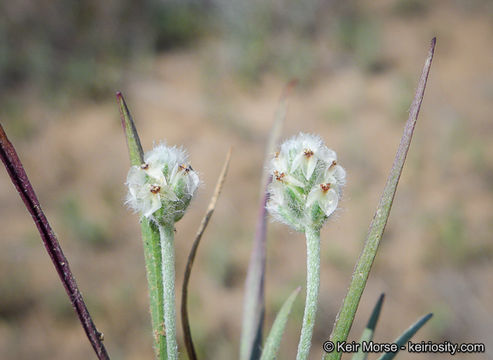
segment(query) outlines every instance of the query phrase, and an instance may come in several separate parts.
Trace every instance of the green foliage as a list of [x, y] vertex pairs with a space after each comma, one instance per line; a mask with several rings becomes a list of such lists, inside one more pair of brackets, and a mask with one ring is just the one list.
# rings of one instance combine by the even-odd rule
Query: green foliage
[[[396, 339], [393, 343], [397, 344], [398, 349], [405, 344], [415, 335], [417, 331], [419, 331], [433, 315], [431, 313], [424, 316], [417, 321], [408, 328], [401, 336]], [[394, 359], [397, 354], [399, 350], [396, 352], [390, 352], [386, 353], [379, 357], [379, 360], [390, 360]]]
[[275, 319], [274, 323], [268, 336], [265, 343], [265, 346], [262, 352], [261, 360], [272, 360], [276, 359], [278, 354], [282, 337], [291, 309], [296, 298], [301, 289], [302, 288], [297, 288], [288, 298], [284, 303]]
[[96, 1], [56, 0], [49, 3], [32, 2], [27, 6], [20, 7], [18, 3], [10, 2], [3, 3], [0, 20], [0, 93], [28, 87], [35, 90], [51, 99], [52, 95], [62, 96], [70, 96], [82, 95], [96, 100], [107, 97], [120, 83], [123, 67], [137, 58], [156, 51], [167, 50], [187, 45], [201, 36], [205, 29], [206, 19], [203, 14], [207, 9], [192, 0], [174, 1], [145, 0], [138, 2], [128, 0], [118, 1]]
[[[364, 289], [384, 231], [390, 212], [399, 180], [407, 155], [423, 98], [430, 69], [436, 43], [436, 38], [433, 38], [431, 42], [427, 57], [405, 127], [394, 161], [378, 206], [369, 228], [366, 240], [362, 251], [354, 269], [350, 285], [342, 305], [336, 318], [337, 319], [329, 339], [334, 343], [341, 341], [346, 341], [351, 327]], [[342, 353], [335, 351], [324, 356], [324, 360], [340, 360]]]
[[[374, 308], [364, 331], [360, 339], [359, 343], [367, 342], [372, 341], [375, 331], [376, 326], [379, 318], [383, 303], [384, 298], [384, 294], [382, 293], [377, 302]], [[359, 351], [353, 355], [352, 360], [367, 360], [368, 354], [363, 352], [362, 347], [360, 347]]]

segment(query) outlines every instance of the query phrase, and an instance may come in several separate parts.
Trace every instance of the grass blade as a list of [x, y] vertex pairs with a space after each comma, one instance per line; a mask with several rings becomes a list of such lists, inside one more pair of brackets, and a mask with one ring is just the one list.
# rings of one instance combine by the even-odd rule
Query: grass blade
[[25, 205], [32, 217], [37, 227], [45, 247], [51, 259], [60, 278], [90, 342], [99, 359], [109, 359], [106, 349], [102, 343], [103, 335], [97, 330], [83, 299], [71, 270], [69, 264], [55, 235], [47, 219], [42, 210], [36, 195], [23, 166], [12, 144], [9, 140], [1, 124], [0, 125], [0, 155], [10, 177]]
[[[436, 42], [436, 38], [433, 38], [413, 102], [410, 109], [409, 117], [406, 123], [403, 135], [400, 142], [394, 162], [377, 209], [371, 223], [364, 247], [352, 275], [352, 279], [348, 291], [341, 308], [337, 316], [333, 330], [330, 339], [334, 344], [346, 340], [353, 322], [356, 311], [377, 251], [379, 243], [385, 228], [390, 212], [392, 204], [402, 170], [410, 144], [422, 101], [433, 56]], [[339, 360], [342, 354], [337, 352], [324, 355], [324, 359]]]
[[421, 318], [415, 323], [408, 328], [401, 336], [394, 341], [398, 346], [398, 351], [394, 353], [388, 353], [382, 354], [379, 358], [379, 360], [390, 360], [394, 358], [402, 346], [404, 346], [416, 333], [433, 315], [432, 313], [426, 315]]
[[182, 289], [181, 312], [182, 326], [184, 334], [184, 340], [186, 349], [190, 360], [196, 360], [197, 357], [193, 343], [190, 327], [187, 304], [188, 294], [188, 286], [192, 268], [199, 244], [203, 234], [215, 209], [217, 201], [223, 186], [226, 176], [230, 161], [232, 149], [230, 148], [227, 154], [226, 159], [219, 177], [212, 197], [206, 212], [199, 227], [188, 258], [184, 277]]
[[[262, 341], [262, 333], [265, 309], [264, 298], [264, 284], [266, 253], [266, 205], [268, 197], [266, 190], [270, 180], [267, 171], [264, 170], [261, 182], [261, 200], [258, 215], [256, 231], [245, 284], [245, 289], [241, 339], [240, 346], [240, 360], [257, 360], [260, 356]], [[270, 158], [278, 142], [287, 111], [288, 96], [297, 82], [293, 81], [288, 84], [283, 93], [279, 102], [275, 117], [274, 123], [270, 132], [264, 163], [264, 169], [266, 169]]]
[[[147, 218], [141, 218], [141, 229], [149, 292], [151, 320], [153, 332], [153, 343], [157, 359], [162, 360], [167, 359], [167, 351], [164, 321], [163, 286], [161, 267], [162, 261], [159, 231], [155, 225], [151, 223]], [[121, 92], [117, 92], [116, 96], [120, 111], [122, 126], [125, 134], [129, 155], [131, 166], [140, 166], [143, 162], [143, 151], [136, 127], [127, 105]]]
[[261, 360], [275, 360], [279, 351], [281, 339], [285, 329], [286, 324], [294, 302], [302, 287], [298, 287], [295, 291], [292, 292], [281, 308], [273, 324], [270, 332], [266, 340], [264, 348], [262, 352]]
[[[382, 293], [379, 298], [373, 310], [366, 327], [360, 339], [359, 343], [367, 342], [372, 341], [375, 330], [376, 325], [378, 321], [383, 303], [385, 295]], [[353, 357], [352, 360], [366, 360], [368, 356], [368, 353], [363, 353], [361, 346], [359, 350]]]

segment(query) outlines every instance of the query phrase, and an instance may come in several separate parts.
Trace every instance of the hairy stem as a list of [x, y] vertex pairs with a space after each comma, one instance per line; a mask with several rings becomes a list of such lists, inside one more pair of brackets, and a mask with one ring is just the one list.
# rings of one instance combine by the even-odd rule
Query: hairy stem
[[161, 268], [162, 260], [160, 237], [160, 232], [156, 225], [151, 222], [146, 218], [142, 218], [141, 223], [143, 243], [149, 292], [151, 320], [153, 333], [153, 343], [157, 360], [167, 360], [166, 335], [164, 324], [163, 284], [163, 280]]
[[163, 290], [164, 300], [164, 320], [166, 331], [167, 353], [168, 360], [178, 360], [178, 353], [176, 337], [176, 322], [175, 299], [175, 281], [174, 246], [174, 228], [173, 224], [165, 224], [163, 225], [159, 225], [160, 241], [161, 245], [162, 265]]
[[301, 333], [296, 360], [307, 360], [310, 349], [317, 308], [318, 302], [318, 297], [320, 281], [320, 230], [307, 225], [305, 230], [307, 249], [307, 278], [306, 299]]

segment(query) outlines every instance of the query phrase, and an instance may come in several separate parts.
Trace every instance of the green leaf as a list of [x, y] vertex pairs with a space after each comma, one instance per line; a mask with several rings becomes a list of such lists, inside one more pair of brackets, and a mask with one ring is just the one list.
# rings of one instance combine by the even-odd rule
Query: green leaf
[[[366, 327], [360, 339], [359, 343], [368, 342], [372, 340], [374, 334], [375, 328], [379, 318], [384, 299], [385, 295], [386, 294], [382, 293], [379, 298], [373, 310]], [[360, 347], [358, 352], [352, 356], [352, 360], [366, 360], [369, 354], [362, 351], [362, 347]]]
[[[167, 360], [167, 353], [166, 338], [164, 324], [163, 285], [163, 279], [161, 269], [161, 264], [162, 260], [161, 253], [159, 229], [148, 221], [144, 217], [141, 221], [141, 228], [149, 292], [150, 300], [150, 308], [154, 347], [157, 359], [162, 360]], [[131, 166], [140, 166], [143, 162], [143, 151], [139, 137], [132, 117], [123, 96], [121, 92], [117, 92], [116, 97], [120, 108], [121, 122], [126, 138]]]
[[407, 329], [401, 336], [394, 341], [398, 346], [398, 351], [394, 353], [391, 352], [383, 354], [380, 356], [379, 360], [390, 360], [394, 358], [402, 346], [404, 346], [416, 333], [434, 314], [430, 313], [421, 318]]
[[[404, 165], [423, 98], [434, 52], [436, 41], [436, 37], [432, 41], [417, 89], [397, 152], [379, 204], [370, 226], [364, 246], [354, 270], [349, 288], [340, 310], [337, 316], [330, 339], [335, 344], [346, 341], [351, 327], [374, 260], [378, 249], [379, 243], [384, 231], [390, 212], [400, 176]], [[335, 351], [324, 356], [324, 360], [340, 360], [342, 353]]]
[[118, 91], [116, 94], [117, 99], [120, 109], [121, 120], [123, 129], [125, 133], [129, 154], [131, 165], [141, 165], [143, 162], [143, 151], [138, 134], [136, 129], [135, 124], [125, 101], [122, 93]]
[[[264, 313], [265, 313], [264, 294], [265, 261], [266, 257], [266, 232], [267, 224], [266, 217], [267, 187], [270, 181], [267, 171], [264, 170], [261, 183], [261, 200], [259, 208], [256, 233], [246, 278], [243, 310], [242, 329], [240, 344], [240, 360], [257, 360], [260, 356], [260, 350], [262, 346], [262, 336]], [[290, 92], [296, 82], [291, 82], [287, 86], [280, 100], [276, 113], [274, 123], [270, 132], [264, 163], [264, 169], [266, 169], [269, 161], [271, 156], [274, 152], [278, 142], [287, 110], [287, 99]]]
[[272, 360], [276, 359], [280, 347], [280, 343], [285, 329], [286, 324], [294, 302], [302, 287], [298, 287], [295, 291], [292, 292], [281, 308], [273, 324], [270, 332], [266, 340], [265, 346], [262, 352], [261, 360]]

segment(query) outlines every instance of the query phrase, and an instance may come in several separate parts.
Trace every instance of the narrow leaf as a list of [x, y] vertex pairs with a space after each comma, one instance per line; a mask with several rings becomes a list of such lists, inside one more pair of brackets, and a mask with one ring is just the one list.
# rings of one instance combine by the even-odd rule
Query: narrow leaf
[[[402, 170], [410, 144], [424, 94], [434, 52], [436, 42], [436, 38], [433, 38], [413, 102], [410, 109], [410, 114], [405, 126], [404, 133], [401, 139], [393, 165], [377, 209], [370, 226], [365, 244], [358, 261], [353, 272], [351, 283], [341, 308], [337, 316], [330, 339], [335, 345], [338, 342], [346, 341], [363, 291], [365, 287], [377, 250], [389, 216], [394, 197]], [[333, 352], [324, 356], [324, 359], [339, 360], [342, 354], [339, 352]]]
[[394, 353], [388, 353], [382, 354], [379, 358], [379, 360], [389, 360], [393, 359], [401, 348], [405, 346], [405, 345], [416, 333], [434, 314], [430, 313], [421, 318], [415, 323], [408, 328], [401, 336], [394, 341], [398, 346], [398, 351]]
[[132, 117], [126, 103], [122, 93], [119, 90], [116, 94], [118, 104], [119, 104], [122, 126], [125, 133], [129, 154], [131, 165], [141, 165], [143, 162], [143, 157], [144, 155], [140, 140]]
[[286, 324], [294, 302], [302, 287], [298, 287], [295, 291], [292, 292], [281, 308], [273, 324], [270, 332], [266, 340], [264, 348], [262, 352], [261, 360], [276, 360], [279, 350], [280, 344], [285, 328]]
[[[363, 342], [367, 342], [372, 341], [375, 330], [376, 325], [378, 321], [383, 303], [385, 295], [382, 293], [379, 298], [373, 310], [366, 327], [363, 333], [359, 342], [361, 345]], [[358, 352], [353, 356], [352, 360], [366, 360], [369, 354], [362, 351], [362, 347], [360, 347]]]
[[[167, 360], [167, 351], [164, 321], [163, 286], [161, 267], [162, 259], [161, 252], [159, 230], [147, 219], [141, 218], [141, 228], [144, 252], [147, 279], [148, 283], [150, 302], [151, 321], [153, 332], [153, 342], [156, 355], [159, 360]], [[127, 105], [121, 92], [117, 92], [116, 95], [118, 104], [120, 109], [121, 121], [126, 139], [130, 162], [132, 166], [138, 166], [142, 164], [144, 156], [143, 151], [136, 127]]]
[[[240, 360], [255, 360], [259, 359], [261, 350], [263, 325], [265, 309], [264, 298], [264, 286], [266, 251], [266, 211], [265, 207], [268, 199], [268, 195], [266, 189], [271, 180], [268, 176], [268, 172], [264, 170], [261, 183], [261, 199], [258, 214], [256, 231], [245, 284], [245, 289], [241, 339], [240, 346]], [[274, 123], [270, 132], [264, 163], [264, 169], [266, 169], [271, 155], [275, 150], [287, 112], [288, 96], [296, 84], [296, 81], [291, 81], [287, 86], [284, 91], [279, 102], [275, 117]]]
[[90, 342], [99, 359], [110, 359], [102, 342], [104, 335], [97, 330], [84, 301], [81, 293], [57, 238], [48, 221], [41, 207], [34, 190], [14, 147], [7, 137], [1, 124], [0, 125], [0, 156], [12, 181], [37, 227], [45, 247], [62, 282], [73, 307], [76, 312]]
[[226, 159], [219, 177], [212, 197], [206, 212], [199, 227], [188, 258], [184, 277], [182, 289], [181, 312], [182, 326], [184, 334], [184, 340], [188, 355], [190, 360], [196, 360], [197, 358], [196, 352], [193, 344], [189, 321], [187, 301], [188, 299], [188, 286], [191, 274], [192, 267], [194, 262], [199, 244], [203, 234], [211, 218], [216, 206], [217, 201], [223, 186], [227, 173], [231, 157], [232, 148], [230, 148], [227, 154]]

